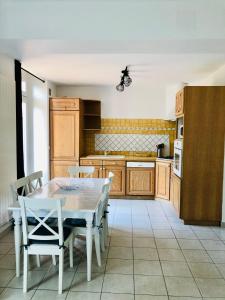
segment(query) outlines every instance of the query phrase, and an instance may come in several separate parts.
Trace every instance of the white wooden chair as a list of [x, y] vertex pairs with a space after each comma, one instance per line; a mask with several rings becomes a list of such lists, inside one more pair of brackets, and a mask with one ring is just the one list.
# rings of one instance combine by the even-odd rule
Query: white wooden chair
[[35, 190], [39, 188], [43, 185], [42, 182], [43, 173], [42, 171], [38, 171], [33, 173], [28, 176], [29, 182], [29, 192], [31, 193], [35, 191]]
[[[102, 222], [103, 220], [103, 216], [105, 208], [105, 203], [107, 196], [107, 192], [109, 188], [109, 182], [105, 184], [104, 184], [101, 195], [99, 203], [93, 222], [92, 233], [92, 237], [94, 237], [96, 254], [98, 265], [99, 266], [101, 266], [101, 245], [104, 241], [103, 226]], [[64, 223], [64, 225], [70, 227], [68, 228], [73, 228], [74, 237], [82, 235], [86, 236], [86, 220], [84, 219], [67, 219]]]
[[102, 241], [104, 240], [104, 243], [101, 244], [101, 248], [103, 252], [105, 250], [105, 246], [107, 246], [108, 237], [109, 233], [108, 226], [108, 214], [109, 198], [109, 194], [111, 187], [114, 175], [112, 172], [109, 172], [108, 177], [106, 180], [106, 183], [109, 183], [106, 188], [106, 192], [107, 196], [105, 199], [104, 210], [102, 222], [103, 224], [103, 229], [104, 239], [102, 239]]
[[[62, 294], [63, 273], [64, 261], [64, 248], [69, 246], [70, 256], [70, 267], [73, 268], [73, 235], [72, 231], [68, 228], [63, 227], [62, 210], [62, 206], [64, 203], [64, 199], [33, 199], [26, 197], [19, 196], [19, 202], [21, 207], [22, 221], [24, 256], [24, 265], [23, 292], [26, 293], [28, 288], [27, 286], [28, 268], [28, 261], [29, 255], [59, 255], [59, 272], [58, 293]], [[32, 215], [36, 219], [39, 224], [34, 227], [30, 228], [27, 223], [27, 215]], [[52, 216], [57, 217], [58, 221], [58, 227], [51, 227], [45, 222]], [[42, 219], [38, 216], [38, 211], [42, 211], [44, 210], [48, 211], [47, 215]]]
[[25, 196], [29, 193], [29, 181], [28, 177], [24, 177], [15, 181], [14, 183], [10, 184], [11, 191], [12, 193], [13, 200], [15, 203], [18, 199], [18, 195]]
[[68, 172], [70, 177], [79, 177], [80, 174], [84, 174], [84, 176], [85, 178], [90, 177], [92, 176], [95, 170], [96, 169], [92, 166], [72, 166], [68, 167]]

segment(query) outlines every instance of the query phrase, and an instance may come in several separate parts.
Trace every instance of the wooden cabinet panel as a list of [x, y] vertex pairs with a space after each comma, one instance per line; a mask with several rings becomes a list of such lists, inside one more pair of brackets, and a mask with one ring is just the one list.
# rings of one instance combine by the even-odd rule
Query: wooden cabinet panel
[[169, 200], [170, 194], [169, 196], [170, 190], [170, 176], [171, 164], [166, 162], [156, 162], [156, 197], [161, 198], [168, 200]]
[[181, 179], [175, 175], [173, 174], [171, 175], [170, 188], [170, 200], [174, 206], [179, 216], [180, 216], [180, 199], [181, 183]]
[[81, 159], [80, 161], [80, 165], [85, 166], [102, 166], [102, 160], [92, 159]]
[[51, 178], [60, 177], [69, 177], [68, 168], [70, 166], [74, 166], [79, 165], [79, 162], [77, 161], [51, 161]]
[[50, 111], [50, 130], [51, 134], [50, 138], [51, 148], [51, 160], [79, 160], [79, 134], [80, 130], [79, 119], [79, 111]]
[[154, 178], [155, 168], [127, 168], [126, 177], [126, 191], [127, 195], [154, 195]]
[[175, 112], [176, 116], [180, 116], [183, 115], [184, 111], [184, 90], [179, 91], [176, 95], [176, 105]]
[[80, 99], [74, 98], [50, 98], [50, 110], [64, 110], [62, 111], [69, 110], [79, 110]]
[[125, 195], [125, 167], [120, 167], [108, 166], [102, 168], [103, 172], [103, 177], [108, 177], [110, 171], [111, 172], [114, 174], [110, 195]]
[[125, 160], [103, 160], [103, 166], [125, 166]]

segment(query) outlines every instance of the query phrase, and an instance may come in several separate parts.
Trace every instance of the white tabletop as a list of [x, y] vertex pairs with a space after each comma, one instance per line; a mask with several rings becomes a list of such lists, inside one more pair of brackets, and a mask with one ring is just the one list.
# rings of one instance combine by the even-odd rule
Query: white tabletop
[[[42, 187], [38, 189], [34, 192], [28, 196], [32, 198], [40, 198], [65, 199], [65, 204], [62, 208], [63, 211], [72, 212], [78, 211], [81, 212], [95, 212], [99, 201], [103, 186], [105, 182], [105, 179], [93, 178], [55, 178]], [[64, 190], [59, 187], [63, 185], [75, 185], [77, 189], [73, 190]], [[19, 208], [19, 203], [17, 202], [9, 207], [10, 210], [14, 210]]]

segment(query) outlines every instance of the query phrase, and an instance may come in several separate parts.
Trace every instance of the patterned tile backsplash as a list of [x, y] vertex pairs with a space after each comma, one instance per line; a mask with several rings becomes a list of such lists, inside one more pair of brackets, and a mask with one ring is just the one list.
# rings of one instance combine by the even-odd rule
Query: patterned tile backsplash
[[134, 155], [140, 152], [144, 155], [156, 156], [156, 149], [155, 145], [162, 142], [167, 146], [163, 154], [167, 154], [173, 155], [173, 145], [176, 134], [176, 123], [173, 121], [158, 119], [101, 119], [101, 131], [86, 131], [84, 135], [84, 154], [103, 154], [105, 150], [113, 154]]
[[156, 145], [161, 143], [165, 143], [166, 152], [169, 153], [169, 146], [170, 144], [169, 139], [169, 135], [151, 134], [95, 134], [95, 150], [100, 151], [135, 151], [148, 152], [152, 152], [156, 151]]

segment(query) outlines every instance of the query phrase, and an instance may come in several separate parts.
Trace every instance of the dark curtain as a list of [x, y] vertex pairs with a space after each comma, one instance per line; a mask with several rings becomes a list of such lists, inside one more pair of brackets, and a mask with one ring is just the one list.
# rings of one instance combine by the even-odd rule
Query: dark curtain
[[25, 176], [24, 169], [24, 165], [23, 146], [23, 129], [22, 108], [22, 96], [21, 81], [22, 83], [21, 76], [21, 65], [20, 61], [16, 60], [15, 61], [15, 72], [16, 92], [16, 132], [17, 152], [17, 179], [18, 179]]

